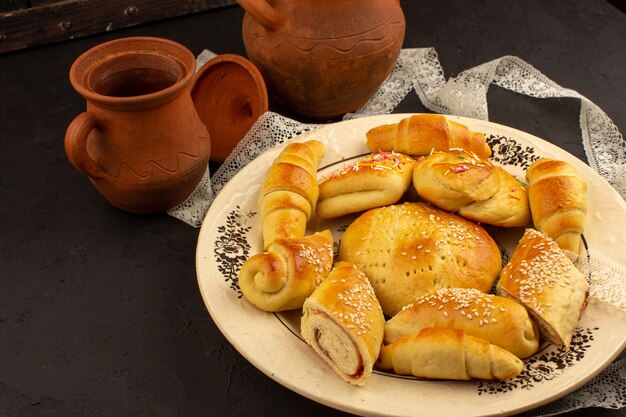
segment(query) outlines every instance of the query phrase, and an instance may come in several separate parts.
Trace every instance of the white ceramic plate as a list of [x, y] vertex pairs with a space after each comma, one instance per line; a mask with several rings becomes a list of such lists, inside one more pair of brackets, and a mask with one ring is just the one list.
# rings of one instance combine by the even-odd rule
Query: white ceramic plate
[[[262, 251], [261, 226], [257, 205], [258, 191], [269, 167], [285, 144], [261, 155], [238, 173], [222, 190], [207, 213], [199, 235], [196, 258], [198, 282], [206, 307], [223, 334], [242, 355], [266, 375], [299, 394], [334, 408], [360, 415], [397, 416], [484, 416], [514, 414], [552, 401], [572, 391], [596, 375], [621, 353], [626, 344], [626, 314], [597, 299], [590, 299], [568, 352], [546, 345], [534, 356], [526, 360], [524, 372], [513, 380], [501, 382], [464, 382], [420, 380], [375, 372], [364, 387], [355, 387], [340, 380], [299, 336], [299, 311], [282, 314], [271, 314], [256, 309], [243, 298], [237, 284], [237, 273], [247, 257]], [[491, 159], [522, 179], [528, 164], [539, 157], [553, 157], [572, 163], [588, 184], [588, 221], [584, 237], [588, 246], [604, 253], [626, 267], [626, 204], [607, 182], [581, 161], [550, 143], [521, 131], [489, 122], [457, 117], [451, 117], [477, 131], [486, 133], [494, 154]], [[374, 126], [397, 122], [408, 115], [396, 114], [365, 118], [332, 124], [294, 138], [297, 142], [315, 138], [326, 144], [326, 154], [319, 173], [320, 178], [360, 155], [366, 154], [365, 133]], [[523, 231], [519, 229], [495, 229], [489, 229], [506, 257], [512, 251]], [[309, 233], [323, 227], [331, 227], [336, 245], [350, 219], [343, 218], [332, 222], [310, 221]]]

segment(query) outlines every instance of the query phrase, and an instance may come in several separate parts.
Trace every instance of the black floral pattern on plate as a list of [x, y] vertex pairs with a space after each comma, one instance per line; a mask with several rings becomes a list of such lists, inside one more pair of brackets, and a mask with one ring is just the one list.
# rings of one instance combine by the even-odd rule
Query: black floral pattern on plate
[[499, 136], [491, 134], [487, 136], [487, 142], [492, 150], [492, 154], [491, 159], [496, 162], [502, 165], [513, 166], [519, 167], [526, 170], [532, 163], [540, 158], [540, 156], [536, 155], [534, 148], [528, 146], [524, 146], [514, 139], [503, 136]]
[[243, 264], [249, 258], [251, 247], [247, 238], [247, 233], [251, 230], [252, 226], [247, 225], [248, 220], [255, 216], [257, 212], [249, 212], [245, 215], [241, 213], [241, 209], [238, 205], [235, 210], [231, 211], [226, 218], [226, 224], [218, 227], [219, 236], [214, 243], [214, 253], [218, 270], [223, 274], [225, 282], [229, 282], [230, 288], [237, 292], [239, 298], [241, 298], [242, 294], [238, 284], [238, 274]]
[[590, 346], [590, 342], [594, 339], [593, 332], [599, 328], [578, 328], [575, 332], [572, 338], [571, 344], [569, 349], [560, 348], [540, 353], [524, 361], [524, 368], [521, 374], [517, 377], [513, 379], [505, 381], [483, 381], [477, 382], [478, 395], [487, 394], [499, 394], [508, 392], [517, 389], [524, 389], [529, 390], [542, 383], [556, 378], [560, 375], [567, 369], [574, 366], [575, 362], [582, 360]]

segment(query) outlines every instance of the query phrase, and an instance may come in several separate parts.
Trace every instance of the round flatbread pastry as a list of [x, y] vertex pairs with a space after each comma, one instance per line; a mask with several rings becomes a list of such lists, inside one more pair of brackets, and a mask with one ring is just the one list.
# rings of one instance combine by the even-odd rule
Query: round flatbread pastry
[[367, 275], [386, 315], [392, 317], [417, 297], [442, 288], [475, 288], [484, 292], [490, 291], [501, 269], [501, 256], [497, 244], [482, 227], [457, 215], [445, 212], [422, 202], [417, 202], [389, 206], [370, 210], [361, 215], [346, 229], [340, 244], [340, 260], [351, 262]]

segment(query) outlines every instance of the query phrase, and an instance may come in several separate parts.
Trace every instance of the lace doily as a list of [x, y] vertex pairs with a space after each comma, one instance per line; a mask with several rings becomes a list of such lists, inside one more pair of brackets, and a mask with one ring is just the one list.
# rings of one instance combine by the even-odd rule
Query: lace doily
[[403, 49], [393, 72], [370, 102], [355, 112], [345, 116], [350, 118], [390, 113], [410, 90], [414, 88], [424, 106], [435, 112], [488, 120], [487, 91], [490, 85], [494, 84], [514, 92], [538, 98], [577, 98], [581, 100], [580, 124], [583, 144], [589, 165], [612, 185], [622, 197], [626, 199], [626, 144], [623, 137], [608, 116], [597, 106], [578, 92], [561, 87], [525, 61], [513, 56], [506, 56], [486, 63], [462, 72], [456, 77], [445, 81], [443, 71], [433, 48]]
[[572, 393], [557, 400], [549, 404], [526, 413], [523, 417], [538, 417], [551, 416], [583, 408], [596, 407], [611, 409], [618, 409], [626, 407], [626, 357], [611, 364], [599, 375]]
[[587, 257], [580, 257], [589, 260], [587, 264], [580, 268], [583, 275], [591, 277], [590, 295], [614, 306], [622, 311], [626, 312], [626, 288], [624, 288], [623, 278], [626, 277], [626, 267], [617, 263], [610, 258], [591, 248], [589, 248]]
[[[354, 112], [345, 115], [344, 120], [367, 116], [391, 113], [410, 91], [414, 90], [425, 107], [437, 113], [450, 114], [488, 120], [487, 91], [490, 85], [494, 84], [517, 93], [539, 98], [568, 97], [581, 99], [580, 124], [584, 149], [590, 166], [610, 183], [622, 197], [626, 198], [626, 145], [623, 137], [608, 116], [596, 105], [576, 91], [561, 87], [525, 61], [513, 56], [506, 56], [469, 69], [446, 81], [435, 50], [431, 48], [403, 49], [393, 71], [368, 103]], [[214, 197], [239, 170], [263, 152], [299, 134], [321, 126], [317, 124], [304, 124], [272, 112], [263, 114], [218, 170], [210, 177], [208, 172], [192, 195], [180, 206], [168, 211], [169, 214], [195, 227], [199, 227]], [[586, 407], [598, 407], [616, 409], [626, 407], [626, 357], [613, 363], [595, 378], [574, 392], [556, 401], [525, 414], [525, 416], [548, 416]], [[603, 255], [590, 250], [585, 270], [591, 278], [590, 294], [626, 312], [626, 294], [622, 283], [626, 273], [626, 268]], [[198, 58], [198, 68], [215, 55], [205, 50]]]

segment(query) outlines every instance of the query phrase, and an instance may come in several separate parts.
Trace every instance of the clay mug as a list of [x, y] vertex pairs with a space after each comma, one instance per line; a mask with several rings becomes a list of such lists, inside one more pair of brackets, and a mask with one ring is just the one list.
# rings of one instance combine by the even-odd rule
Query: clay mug
[[245, 10], [242, 26], [243, 39], [248, 57], [261, 71], [270, 94], [289, 110], [308, 117], [318, 119], [330, 118], [353, 111], [368, 101], [392, 70], [402, 47], [405, 30], [405, 18], [398, 0], [236, 0]]
[[210, 153], [210, 136], [197, 114], [190, 94], [196, 67], [195, 57], [187, 48], [173, 41], [151, 37], [133, 37], [114, 40], [96, 46], [77, 57], [70, 70], [70, 80], [73, 87], [86, 101], [86, 111], [78, 115], [66, 129], [65, 148], [68, 158], [77, 170], [87, 176], [98, 191], [113, 205], [123, 210], [138, 213], [148, 213], [166, 210], [181, 204], [194, 190], [207, 170]]

